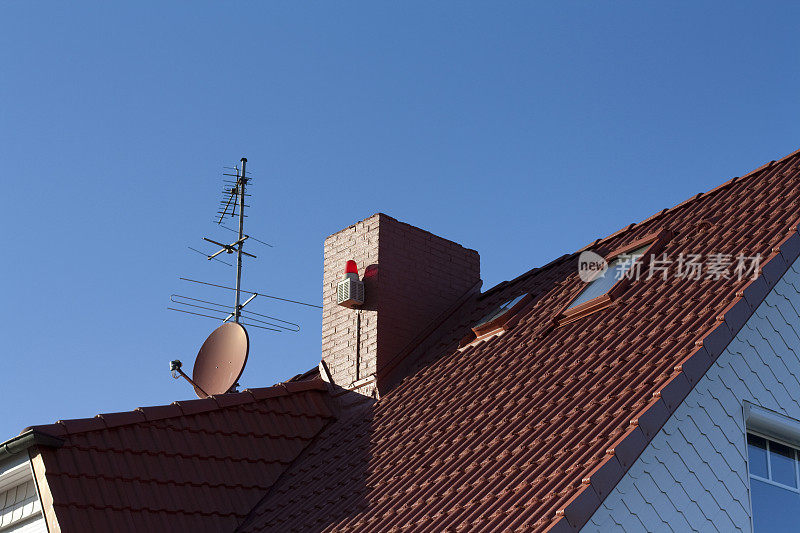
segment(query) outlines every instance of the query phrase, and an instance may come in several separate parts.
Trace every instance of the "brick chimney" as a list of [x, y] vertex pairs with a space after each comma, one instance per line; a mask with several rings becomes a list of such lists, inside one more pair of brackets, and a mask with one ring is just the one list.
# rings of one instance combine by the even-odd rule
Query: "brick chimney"
[[[477, 252], [383, 214], [378, 213], [328, 237], [324, 244], [324, 267], [322, 345], [323, 377], [329, 379], [338, 387], [355, 391], [368, 396], [375, 396], [384, 391], [387, 374], [400, 363], [405, 353], [426, 330], [473, 291], [480, 287], [480, 260]], [[365, 287], [364, 305], [352, 309], [337, 305], [336, 293], [337, 283], [342, 278], [347, 260], [355, 260]]]

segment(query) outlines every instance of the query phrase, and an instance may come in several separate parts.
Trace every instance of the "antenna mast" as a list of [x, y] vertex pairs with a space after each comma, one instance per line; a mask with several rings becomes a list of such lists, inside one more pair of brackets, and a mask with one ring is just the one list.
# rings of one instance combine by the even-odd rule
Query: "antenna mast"
[[[220, 320], [224, 323], [232, 321], [242, 326], [253, 327], [276, 332], [300, 332], [300, 325], [277, 317], [256, 312], [246, 308], [257, 296], [274, 300], [317, 308], [322, 308], [316, 305], [242, 289], [241, 282], [244, 255], [256, 259], [254, 254], [244, 251], [243, 245], [246, 240], [251, 239], [268, 247], [272, 245], [246, 234], [244, 230], [245, 209], [250, 207], [245, 201], [245, 197], [250, 195], [246, 190], [252, 179], [247, 173], [246, 165], [247, 159], [243, 156], [240, 160], [241, 166], [223, 167], [229, 171], [222, 174], [231, 179], [224, 179], [223, 195], [215, 221], [218, 226], [237, 235], [237, 240], [228, 244], [206, 237], [202, 239], [221, 248], [211, 254], [189, 247], [192, 251], [205, 256], [207, 260], [214, 260], [230, 266], [234, 265], [218, 258], [222, 254], [236, 254], [236, 279], [233, 287], [184, 278], [182, 280], [216, 288], [234, 291], [234, 306], [232, 310], [228, 305], [209, 300], [175, 294], [170, 295], [171, 302], [179, 307], [167, 307], [171, 310], [193, 315]], [[222, 224], [226, 217], [234, 218], [238, 215], [238, 230]], [[242, 302], [242, 293], [246, 298]]]
[[246, 168], [247, 158], [241, 157], [241, 175], [237, 169], [237, 185], [239, 208], [239, 219], [236, 276], [235, 295], [234, 322], [239, 323], [241, 314], [241, 307], [240, 303], [241, 289], [242, 253], [244, 238], [244, 228], [245, 188], [247, 180], [246, 175]]

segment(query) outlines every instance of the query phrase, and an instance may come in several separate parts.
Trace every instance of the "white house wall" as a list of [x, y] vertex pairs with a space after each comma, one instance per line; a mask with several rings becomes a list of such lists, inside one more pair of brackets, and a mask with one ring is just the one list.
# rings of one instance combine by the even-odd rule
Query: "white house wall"
[[8, 460], [0, 463], [0, 533], [23, 533], [46, 532], [47, 530], [41, 510], [41, 506], [32, 474], [28, 453], [21, 453]]
[[735, 338], [674, 413], [623, 478], [583, 528], [582, 532], [601, 531], [722, 531], [752, 531], [743, 401], [749, 402], [800, 421], [800, 261], [798, 259], [775, 286]]
[[29, 480], [6, 491], [0, 493], [0, 505], [4, 505], [0, 511], [0, 533], [23, 533], [46, 532], [47, 530], [41, 511], [41, 506], [36, 492], [36, 488], [33, 479]]

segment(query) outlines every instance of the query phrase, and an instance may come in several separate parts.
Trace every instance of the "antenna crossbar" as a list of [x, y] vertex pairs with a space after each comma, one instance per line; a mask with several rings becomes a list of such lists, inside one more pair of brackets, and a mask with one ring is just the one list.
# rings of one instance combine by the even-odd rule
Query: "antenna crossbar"
[[[273, 245], [258, 239], [250, 235], [244, 235], [248, 238], [254, 241], [259, 243], [270, 247], [274, 247]], [[219, 228], [220, 227], [227, 230], [232, 232], [236, 232], [238, 230], [233, 229], [221, 224], [219, 224]]]
[[[216, 320], [221, 321], [223, 317], [215, 316], [208, 315], [185, 310], [178, 309], [170, 307], [167, 307], [167, 309], [184, 313], [213, 319]], [[262, 329], [278, 332], [280, 332], [283, 330], [272, 328], [266, 327], [255, 324], [242, 322], [241, 324], [256, 327]]]
[[[208, 242], [215, 244], [222, 247], [222, 249], [207, 257], [210, 260], [224, 252], [230, 254], [235, 252], [239, 252], [236, 246], [240, 247], [241, 245], [248, 238], [247, 234], [240, 238], [240, 239], [229, 245], [224, 244], [214, 240], [204, 237], [203, 239]], [[250, 257], [256, 258], [256, 256], [247, 252], [241, 251], [241, 253]]]
[[[178, 305], [205, 310], [217, 313], [229, 313], [223, 318], [219, 317], [224, 323], [232, 318], [233, 314], [227, 312], [230, 308], [224, 304], [186, 296], [173, 293], [170, 297], [170, 301]], [[295, 332], [299, 332], [300, 328], [299, 324], [278, 318], [245, 309], [241, 310], [248, 315], [245, 318], [287, 331]], [[240, 306], [243, 308], [258, 295], [254, 294]], [[269, 319], [269, 321], [259, 319], [249, 315], [253, 315]], [[169, 308], [175, 311], [179, 309]], [[178, 311], [187, 311], [182, 309]]]
[[[209, 259], [206, 253], [196, 249], [192, 247], [186, 247], [189, 249], [197, 253], [202, 255], [208, 259]], [[232, 264], [225, 261], [216, 257], [212, 257], [211, 259], [227, 265], [229, 266], [233, 266]]]
[[[310, 307], [322, 309], [322, 306], [289, 299], [274, 296], [244, 289], [240, 289], [241, 292], [252, 294], [257, 294], [263, 297], [287, 302]], [[191, 279], [182, 277], [179, 277], [180, 280], [216, 287], [229, 290], [236, 290], [236, 288]]]

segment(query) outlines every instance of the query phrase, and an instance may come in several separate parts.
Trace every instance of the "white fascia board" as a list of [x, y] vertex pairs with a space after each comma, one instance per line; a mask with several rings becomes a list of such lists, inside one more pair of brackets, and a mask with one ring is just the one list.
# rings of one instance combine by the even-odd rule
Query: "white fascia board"
[[745, 421], [747, 429], [800, 448], [800, 421], [777, 412], [758, 406], [744, 400], [743, 406]]

